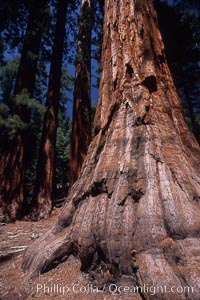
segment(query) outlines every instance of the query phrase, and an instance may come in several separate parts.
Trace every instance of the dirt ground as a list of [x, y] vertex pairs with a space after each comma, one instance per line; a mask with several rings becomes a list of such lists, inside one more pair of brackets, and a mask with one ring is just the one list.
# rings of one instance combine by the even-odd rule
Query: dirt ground
[[26, 275], [21, 269], [21, 265], [25, 249], [30, 244], [36, 239], [43, 235], [45, 231], [49, 229], [55, 221], [59, 212], [59, 209], [55, 209], [48, 220], [44, 220], [37, 222], [30, 222], [18, 221], [13, 224], [7, 224], [0, 227], [0, 300], [16, 300], [21, 299], [25, 300], [32, 299], [40, 299], [44, 300], [49, 299], [58, 299], [73, 300], [77, 299], [82, 300], [90, 300], [94, 299], [101, 300], [118, 300], [122, 299], [129, 300], [141, 300], [139, 294], [110, 292], [109, 289], [114, 291], [116, 290], [116, 286], [105, 285], [105, 289], [98, 289], [88, 278], [88, 276], [80, 271], [80, 262], [77, 258], [70, 256], [67, 261], [59, 265], [54, 269], [41, 275], [35, 280], [31, 282], [27, 282]]

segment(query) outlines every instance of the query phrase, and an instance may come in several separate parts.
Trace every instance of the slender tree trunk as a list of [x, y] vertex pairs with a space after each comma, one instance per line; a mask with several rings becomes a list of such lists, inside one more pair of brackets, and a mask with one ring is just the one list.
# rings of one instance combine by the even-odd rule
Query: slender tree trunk
[[50, 69], [48, 90], [46, 103], [47, 109], [44, 118], [38, 161], [34, 194], [33, 199], [33, 207], [31, 217], [35, 219], [47, 218], [52, 210], [53, 198], [53, 183], [54, 169], [55, 157], [56, 135], [58, 123], [58, 115], [61, 83], [62, 61], [64, 46], [65, 31], [66, 15], [67, 1], [60, 0], [58, 4], [57, 20], [56, 25], [51, 65]]
[[141, 292], [141, 299], [185, 299], [198, 300], [200, 279], [199, 267], [200, 225], [200, 209], [199, 205], [200, 195], [200, 148], [184, 121], [180, 102], [166, 62], [162, 40], [158, 28], [156, 15], [150, 0], [121, 1], [105, 0], [104, 32], [100, 94], [95, 120], [95, 136], [91, 144], [79, 178], [72, 188], [56, 224], [49, 232], [30, 247], [24, 257], [23, 268], [28, 271], [27, 276], [33, 276], [51, 266], [71, 253], [75, 253], [81, 258], [82, 270], [96, 270], [96, 276], [104, 275], [106, 281], [128, 274], [131, 285], [166, 286], [168, 291], [174, 286], [193, 286], [193, 293], [162, 293], [162, 289], [156, 290], [156, 295]]
[[91, 62], [91, 42], [92, 20], [92, 14], [91, 1], [85, 0], [81, 0], [81, 10], [79, 18], [79, 24], [78, 43], [77, 56], [76, 73], [74, 93], [73, 115], [72, 124], [71, 151], [70, 149], [70, 188], [77, 179], [80, 173], [82, 165], [87, 153], [88, 147], [90, 143], [91, 139], [91, 105], [90, 84]]
[[[26, 130], [18, 130], [14, 141], [8, 145], [9, 147], [4, 150], [1, 157], [1, 167], [0, 180], [1, 184], [0, 199], [0, 213], [5, 220], [8, 221], [14, 220], [20, 217], [22, 213], [23, 193], [23, 185], [26, 166], [28, 158], [26, 154], [28, 151], [28, 136]], [[31, 96], [33, 95], [36, 75], [37, 65], [42, 34], [44, 28], [43, 21], [45, 13], [46, 4], [46, 0], [40, 1], [40, 7], [34, 4], [30, 9], [30, 13], [20, 61], [14, 92], [14, 96], [21, 93], [24, 88]], [[12, 109], [12, 113], [16, 114], [20, 117], [22, 121], [28, 124], [30, 121], [30, 110], [21, 105]]]

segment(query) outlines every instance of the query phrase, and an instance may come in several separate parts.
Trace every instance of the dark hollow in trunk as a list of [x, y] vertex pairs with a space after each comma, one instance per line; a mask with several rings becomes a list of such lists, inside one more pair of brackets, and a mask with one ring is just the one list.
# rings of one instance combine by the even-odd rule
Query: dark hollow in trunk
[[[184, 122], [181, 106], [166, 61], [158, 58], [164, 55], [163, 43], [158, 28], [156, 15], [150, 1], [118, 1], [106, 0], [105, 5], [104, 31], [100, 96], [95, 119], [95, 136], [91, 144], [79, 178], [72, 188], [56, 224], [45, 236], [29, 247], [24, 258], [23, 267], [31, 277], [46, 269], [65, 258], [71, 253], [78, 255], [82, 263], [82, 270], [97, 272], [100, 268], [116, 278], [125, 275], [129, 276], [134, 284], [144, 284], [152, 286], [194, 286], [194, 293], [162, 293], [158, 291], [157, 295], [141, 294], [144, 299], [184, 299], [199, 300], [198, 286], [200, 283], [199, 260], [200, 234], [200, 210], [199, 206], [200, 194], [200, 148]], [[153, 91], [144, 84], [146, 78], [155, 78]], [[132, 72], [127, 72], [127, 63], [131, 68]]]

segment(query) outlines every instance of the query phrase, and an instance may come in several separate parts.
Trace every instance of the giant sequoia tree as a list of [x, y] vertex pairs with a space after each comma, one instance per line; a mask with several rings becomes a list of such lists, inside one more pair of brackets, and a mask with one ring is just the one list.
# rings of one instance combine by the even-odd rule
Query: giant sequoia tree
[[[158, 28], [156, 15], [150, 0], [119, 1], [105, 0], [105, 6], [102, 69], [99, 100], [95, 120], [95, 136], [89, 147], [88, 154], [79, 177], [67, 199], [56, 224], [46, 235], [30, 246], [24, 257], [23, 267], [31, 277], [48, 268], [71, 253], [77, 254], [81, 261], [83, 270], [98, 269], [103, 263], [105, 271], [115, 276], [130, 275], [134, 283], [169, 286], [193, 285], [194, 289], [192, 294], [174, 294], [170, 299], [200, 299], [196, 288], [200, 283], [199, 260], [200, 234], [200, 178], [199, 174], [200, 148], [185, 124], [180, 103], [166, 62], [162, 40]], [[169, 294], [159, 294], [155, 296], [142, 295], [143, 299], [169, 299]]]
[[[11, 143], [7, 143], [2, 146], [3, 148], [0, 159], [1, 168], [0, 173], [0, 181], [1, 185], [0, 190], [0, 211], [6, 221], [18, 219], [22, 213], [22, 208], [24, 189], [24, 179], [28, 158], [29, 136], [24, 128], [17, 130], [16, 136]], [[47, 0], [42, 0], [38, 6], [36, 5], [34, 1], [30, 1], [28, 22], [21, 55], [17, 76], [14, 89], [14, 96], [21, 94], [25, 89], [33, 97], [37, 69], [37, 65], [42, 35], [44, 28], [45, 20], [47, 9]], [[27, 109], [27, 103], [21, 103], [21, 105], [16, 105], [15, 101], [13, 101], [10, 113], [19, 117], [21, 121], [27, 124], [30, 122], [31, 113], [30, 109]]]
[[74, 93], [73, 113], [72, 126], [71, 151], [70, 149], [70, 186], [72, 186], [79, 176], [82, 165], [87, 153], [88, 147], [90, 143], [91, 139], [91, 122], [90, 118], [91, 104], [90, 88], [91, 64], [91, 45], [92, 23], [93, 14], [90, 0], [81, 0], [81, 9], [79, 19], [78, 45], [77, 52], [76, 71]]
[[58, 3], [57, 19], [56, 23], [52, 57], [50, 70], [46, 104], [47, 108], [44, 117], [43, 127], [39, 153], [35, 186], [33, 198], [33, 206], [31, 215], [33, 219], [47, 218], [51, 211], [53, 204], [53, 179], [55, 164], [55, 158], [56, 136], [58, 124], [58, 115], [61, 83], [62, 67], [62, 61], [64, 46], [67, 1], [59, 0]]

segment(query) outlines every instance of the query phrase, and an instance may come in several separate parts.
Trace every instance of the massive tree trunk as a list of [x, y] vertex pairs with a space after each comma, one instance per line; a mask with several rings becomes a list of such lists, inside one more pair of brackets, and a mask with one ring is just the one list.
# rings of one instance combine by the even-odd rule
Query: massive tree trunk
[[58, 4], [57, 21], [56, 23], [55, 34], [51, 64], [49, 78], [49, 82], [46, 102], [47, 110], [44, 116], [44, 119], [38, 161], [35, 186], [33, 198], [33, 208], [31, 214], [31, 218], [36, 219], [47, 218], [52, 210], [53, 200], [53, 183], [55, 158], [56, 135], [58, 123], [58, 115], [60, 94], [62, 67], [62, 60], [64, 47], [65, 29], [66, 17], [67, 1], [60, 0]]
[[[28, 158], [27, 155], [29, 145], [28, 144], [28, 136], [26, 130], [18, 130], [14, 141], [5, 146], [2, 152], [0, 163], [1, 163], [0, 182], [1, 182], [0, 201], [0, 214], [4, 220], [9, 221], [14, 220], [20, 217], [22, 213], [23, 193], [23, 185], [25, 172]], [[21, 56], [14, 92], [14, 96], [19, 94], [25, 89], [32, 96], [33, 96], [39, 52], [42, 35], [44, 28], [44, 22], [46, 11], [46, 0], [41, 0], [39, 7], [33, 3], [30, 8], [30, 14], [28, 19], [28, 23]], [[30, 121], [30, 111], [24, 105], [19, 105], [16, 107], [12, 108], [11, 114], [17, 114], [24, 123], [28, 124]]]
[[199, 299], [198, 287], [200, 283], [199, 260], [200, 234], [200, 178], [199, 174], [200, 162], [200, 148], [184, 121], [180, 101], [178, 97], [166, 62], [162, 40], [158, 28], [156, 15], [150, 0], [142, 1], [118, 1], [106, 0], [105, 5], [103, 51], [102, 60], [102, 73], [100, 87], [100, 97], [95, 118], [95, 136], [91, 144], [79, 178], [72, 188], [56, 224], [46, 235], [31, 246], [24, 257], [23, 268], [28, 271], [28, 276], [33, 276], [72, 253], [76, 254], [80, 257], [83, 270], [100, 269], [115, 276], [129, 275], [134, 284], [139, 284], [167, 286], [168, 291], [172, 286], [194, 286], [194, 293], [171, 294], [158, 291], [156, 295], [142, 294], [143, 299]]
[[70, 189], [74, 183], [77, 179], [80, 173], [83, 162], [87, 154], [88, 147], [90, 143], [91, 139], [91, 105], [90, 84], [91, 62], [91, 48], [92, 14], [91, 1], [85, 0], [81, 0], [81, 9], [79, 19], [78, 45], [77, 54], [76, 74], [74, 92], [73, 116], [72, 123], [72, 135], [71, 139], [70, 162]]

